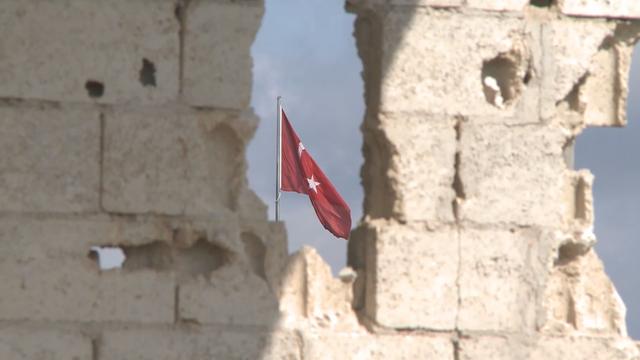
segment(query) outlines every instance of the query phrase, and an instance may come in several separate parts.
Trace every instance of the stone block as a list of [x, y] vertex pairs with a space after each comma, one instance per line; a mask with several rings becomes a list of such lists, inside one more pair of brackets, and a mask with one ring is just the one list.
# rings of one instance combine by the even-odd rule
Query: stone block
[[108, 331], [104, 333], [99, 348], [99, 360], [117, 360], [126, 359], [149, 360], [200, 359], [230, 359], [301, 360], [300, 354], [302, 350], [298, 337], [293, 333], [277, 332], [265, 333], [250, 329], [242, 332], [226, 328], [224, 330], [218, 329], [204, 328], [200, 331], [142, 330], [138, 329], [134, 330]]
[[471, 336], [460, 339], [460, 360], [474, 360], [481, 359], [504, 360], [518, 359], [537, 360], [559, 359], [568, 360], [598, 359], [617, 360], [628, 360], [637, 359], [639, 352], [630, 339], [618, 338], [565, 337], [561, 338], [547, 337], [530, 338], [514, 337]]
[[446, 330], [454, 329], [457, 310], [452, 304], [457, 304], [458, 300], [457, 280], [459, 256], [458, 230], [445, 228], [435, 231], [431, 231], [419, 225], [403, 225], [381, 221], [368, 223], [372, 229], [372, 236], [366, 240], [366, 284], [365, 304], [366, 314], [378, 324], [385, 327], [398, 328], [416, 328]]
[[635, 1], [623, 0], [559, 0], [558, 4], [561, 12], [567, 15], [591, 17], [629, 18], [628, 19], [640, 18], [640, 3]]
[[161, 110], [142, 111], [113, 111], [106, 115], [104, 155], [103, 205], [106, 210], [121, 213], [155, 213], [176, 215], [185, 214], [210, 214], [217, 211], [234, 210], [237, 206], [238, 194], [246, 184], [245, 175], [244, 142], [250, 135], [255, 125], [253, 115], [212, 111], [182, 111], [168, 112]]
[[[556, 107], [565, 103], [569, 110], [579, 113], [584, 113], [585, 102], [584, 94], [580, 100], [580, 89], [588, 79], [593, 84], [597, 83], [604, 89], [610, 89], [613, 85], [612, 79], [615, 68], [614, 62], [609, 63], [611, 55], [604, 45], [614, 35], [615, 27], [614, 23], [566, 20], [548, 22], [542, 26], [542, 38], [546, 56], [543, 61], [544, 70], [542, 80], [541, 107], [541, 116], [545, 119], [552, 118], [556, 113]], [[594, 92], [592, 101], [596, 101], [591, 107], [600, 109], [599, 112], [610, 111], [612, 100], [614, 93], [609, 93], [600, 100]], [[605, 102], [604, 109], [601, 102]]]
[[42, 260], [26, 262], [14, 261], [3, 261], [0, 265], [0, 291], [3, 295], [0, 299], [0, 320], [17, 320], [28, 319], [33, 320], [86, 322], [97, 321], [115, 321], [149, 323], [174, 323], [175, 284], [172, 277], [151, 270], [132, 272], [116, 270], [100, 273], [97, 267], [88, 257], [83, 260]]
[[471, 8], [475, 8], [484, 10], [499, 11], [523, 11], [525, 7], [529, 2], [529, 0], [467, 0], [467, 6]]
[[165, 221], [161, 220], [133, 221], [129, 219], [115, 219], [104, 216], [66, 218], [68, 219], [15, 216], [2, 216], [0, 220], [0, 262], [15, 261], [22, 263], [35, 263], [48, 260], [53, 260], [63, 262], [69, 259], [85, 259], [93, 246], [132, 246], [143, 245], [153, 241], [172, 242], [174, 227]]
[[384, 112], [394, 111], [423, 112], [435, 114], [467, 115], [491, 115], [487, 119], [502, 121], [506, 118], [516, 122], [538, 122], [538, 84], [532, 73], [533, 55], [539, 53], [538, 37], [539, 27], [534, 24], [528, 25], [524, 20], [516, 18], [496, 18], [464, 16], [450, 12], [429, 13], [425, 10], [397, 7], [382, 18], [382, 51], [381, 68], [380, 91], [380, 110]]
[[0, 358], [8, 360], [94, 360], [91, 339], [83, 335], [63, 331], [41, 330], [14, 327], [8, 328], [0, 329]]
[[[72, 212], [95, 211], [99, 209], [100, 159], [100, 124], [98, 112], [70, 107], [32, 107], [14, 104], [15, 106], [0, 106], [0, 186], [0, 210], [30, 212]], [[0, 61], [0, 78], [2, 73]]]
[[183, 96], [185, 101], [191, 105], [235, 109], [248, 108], [251, 94], [252, 68], [251, 47], [260, 24], [264, 9], [262, 3], [236, 2], [224, 2], [199, 0], [188, 3], [184, 39], [184, 55]]
[[279, 314], [276, 296], [271, 290], [265, 280], [246, 270], [238, 267], [226, 266], [212, 273], [208, 278], [200, 277], [181, 285], [179, 291], [179, 318], [185, 320], [192, 320], [201, 324], [255, 325], [269, 326], [277, 321]]
[[180, 58], [179, 23], [174, 14], [174, 0], [112, 0], [102, 1], [66, 0], [53, 2], [43, 1], [2, 1], [0, 13], [0, 32], [13, 35], [0, 41], [0, 97], [45, 99], [49, 100], [112, 103], [155, 103], [176, 100], [179, 88], [179, 64]]
[[389, 142], [386, 146], [394, 150], [387, 153], [377, 152], [367, 152], [367, 161], [373, 166], [387, 166], [384, 172], [388, 178], [389, 187], [367, 189], [369, 194], [367, 204], [370, 212], [383, 214], [391, 210], [392, 217], [405, 221], [424, 221], [434, 226], [454, 222], [452, 205], [455, 195], [452, 185], [454, 181], [454, 164], [456, 149], [455, 119], [451, 118], [442, 119], [395, 113], [397, 114], [380, 114], [380, 128], [383, 134], [379, 140], [367, 139], [368, 142], [382, 141]]
[[462, 229], [460, 235], [461, 256], [459, 281], [460, 301], [457, 328], [464, 331], [499, 331], [524, 332], [536, 330], [536, 318], [546, 277], [548, 260], [553, 256], [553, 242], [535, 230], [484, 230]]
[[451, 339], [445, 336], [397, 334], [393, 335], [373, 335], [365, 332], [339, 333], [309, 333], [304, 335], [304, 359], [324, 359], [329, 360], [336, 359], [377, 359], [402, 360], [418, 359], [441, 360], [454, 360], [454, 348]]
[[567, 169], [563, 157], [563, 149], [570, 134], [558, 127], [550, 126], [526, 126], [512, 127], [505, 125], [477, 125], [473, 119], [462, 126], [459, 172], [465, 199], [460, 203], [460, 218], [465, 221], [483, 224], [491, 224], [504, 223], [529, 226], [535, 225], [552, 227], [563, 226], [566, 222], [569, 207], [573, 208], [573, 203], [567, 204], [575, 190], [570, 186], [572, 176]]

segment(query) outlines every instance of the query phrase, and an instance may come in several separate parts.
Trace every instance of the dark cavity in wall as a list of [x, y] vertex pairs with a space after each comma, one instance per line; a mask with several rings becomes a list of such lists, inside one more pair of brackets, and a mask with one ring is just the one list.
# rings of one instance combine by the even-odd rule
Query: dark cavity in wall
[[156, 87], [156, 78], [155, 76], [156, 72], [156, 68], [154, 63], [143, 57], [142, 63], [142, 67], [139, 73], [139, 77], [140, 83], [144, 86], [151, 86]]
[[[203, 237], [190, 246], [173, 246], [165, 242], [157, 241], [142, 245], [122, 246], [111, 246], [101, 247], [101, 249], [117, 249], [121, 250], [125, 258], [122, 269], [126, 271], [138, 271], [148, 269], [163, 272], [173, 272], [183, 279], [202, 275], [207, 276], [229, 262], [231, 256], [228, 251], [208, 241]], [[101, 253], [92, 248], [88, 255], [92, 260], [99, 262]]]
[[550, 7], [553, 5], [554, 1], [555, 0], [530, 0], [530, 5], [537, 7]]
[[101, 82], [94, 80], [89, 80], [85, 83], [85, 87], [88, 93], [89, 97], [94, 98], [99, 98], [103, 96], [104, 94], [104, 84]]
[[522, 80], [518, 74], [518, 65], [513, 54], [501, 54], [496, 57], [488, 61], [484, 61], [481, 75], [481, 79], [486, 100], [491, 104], [497, 107], [501, 108], [513, 102], [519, 94], [522, 85], [521, 82], [528, 81], [526, 74]]

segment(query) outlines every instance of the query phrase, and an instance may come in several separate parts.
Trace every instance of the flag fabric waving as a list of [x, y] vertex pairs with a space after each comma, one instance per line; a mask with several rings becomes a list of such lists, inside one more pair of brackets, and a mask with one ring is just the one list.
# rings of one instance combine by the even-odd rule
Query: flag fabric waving
[[329, 231], [337, 237], [348, 239], [351, 227], [350, 209], [346, 203], [329, 180], [306, 150], [287, 118], [285, 112], [281, 110], [282, 123], [281, 128], [282, 144], [281, 163], [281, 190], [300, 193], [308, 195], [321, 224]]

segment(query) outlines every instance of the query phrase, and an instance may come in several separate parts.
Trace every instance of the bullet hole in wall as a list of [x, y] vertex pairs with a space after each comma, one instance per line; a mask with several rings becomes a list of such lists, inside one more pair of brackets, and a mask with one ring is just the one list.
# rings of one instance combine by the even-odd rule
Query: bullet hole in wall
[[89, 97], [94, 98], [99, 98], [103, 96], [104, 94], [104, 84], [101, 82], [94, 80], [89, 80], [85, 83], [85, 87], [88, 93]]
[[144, 86], [151, 86], [156, 87], [156, 78], [155, 76], [156, 72], [156, 68], [154, 63], [143, 57], [142, 64], [142, 68], [140, 69], [139, 76], [140, 83]]

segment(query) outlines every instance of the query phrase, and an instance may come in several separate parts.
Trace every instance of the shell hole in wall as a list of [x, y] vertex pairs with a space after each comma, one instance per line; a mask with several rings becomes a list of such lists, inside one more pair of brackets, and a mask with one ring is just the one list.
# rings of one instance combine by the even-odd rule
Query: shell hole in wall
[[100, 270], [104, 271], [114, 269], [122, 268], [123, 263], [126, 259], [123, 249], [119, 247], [103, 246], [95, 246], [91, 248], [89, 254], [89, 258], [97, 262]]
[[528, 72], [521, 79], [519, 75], [518, 63], [516, 61], [516, 57], [512, 54], [508, 53], [506, 54], [501, 54], [490, 60], [483, 62], [481, 77], [485, 98], [487, 102], [499, 108], [504, 108], [514, 102], [520, 92], [524, 82], [527, 78], [531, 76]]

